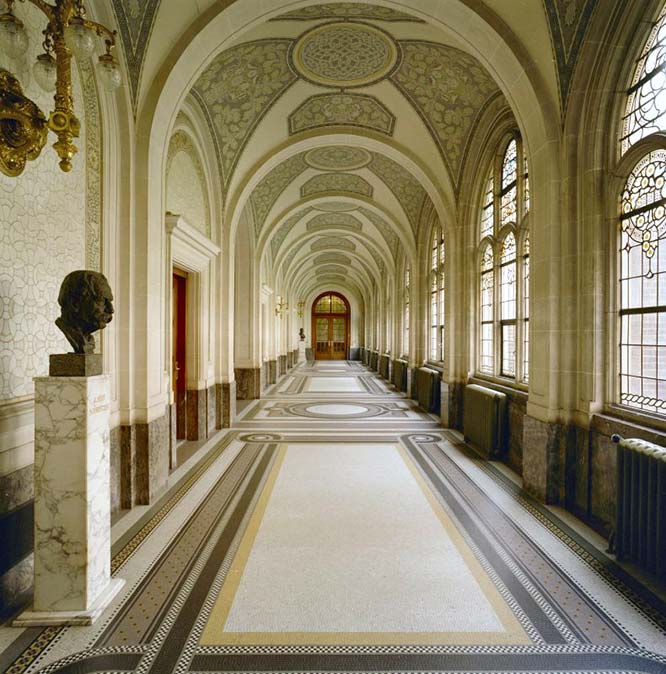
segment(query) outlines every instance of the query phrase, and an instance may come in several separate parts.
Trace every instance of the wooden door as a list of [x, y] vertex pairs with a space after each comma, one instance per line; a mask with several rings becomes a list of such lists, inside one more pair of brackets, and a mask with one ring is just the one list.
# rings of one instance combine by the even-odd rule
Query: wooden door
[[186, 419], [186, 317], [187, 305], [186, 301], [187, 289], [187, 273], [174, 268], [173, 276], [172, 309], [172, 335], [173, 339], [172, 358], [172, 385], [175, 397], [176, 411], [176, 438], [181, 439], [187, 438]]
[[346, 360], [349, 343], [349, 306], [345, 298], [336, 293], [324, 293], [313, 303], [312, 324], [312, 329], [315, 359], [322, 360]]

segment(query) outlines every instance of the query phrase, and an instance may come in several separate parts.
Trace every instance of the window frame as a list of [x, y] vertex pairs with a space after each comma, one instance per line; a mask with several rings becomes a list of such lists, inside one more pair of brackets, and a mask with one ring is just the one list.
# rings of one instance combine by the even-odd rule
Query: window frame
[[411, 306], [411, 266], [405, 260], [402, 277], [402, 346], [402, 358], [409, 361], [409, 352], [410, 344], [409, 340], [410, 334]]
[[[445, 321], [446, 301], [445, 297], [446, 287], [445, 282], [446, 246], [444, 235], [444, 229], [438, 221], [433, 227], [429, 238], [428, 257], [428, 304], [427, 308], [428, 314], [427, 324], [428, 328], [427, 343], [427, 362], [441, 368], [445, 362]], [[435, 357], [433, 357], [433, 344], [435, 344]], [[432, 321], [434, 315], [436, 323]], [[435, 305], [436, 311], [432, 312]]]
[[[528, 162], [520, 134], [515, 130], [503, 136], [493, 156], [490, 171], [485, 173], [479, 201], [479, 215], [476, 221], [477, 256], [475, 270], [478, 310], [476, 321], [476, 358], [472, 369], [476, 378], [483, 379], [525, 391], [529, 388], [529, 297], [525, 298], [525, 271], [530, 259], [529, 249], [524, 248], [529, 245], [530, 218], [525, 197], [529, 188]], [[501, 252], [505, 239], [511, 233], [515, 238], [516, 249], [513, 260], [507, 264], [515, 264], [515, 318], [502, 319], [501, 275], [504, 265], [501, 261]], [[493, 256], [492, 320], [483, 321], [481, 313], [481, 294], [483, 274], [481, 270], [482, 258], [486, 246], [490, 246]], [[503, 365], [504, 329], [514, 325], [515, 363], [515, 375], [506, 375]], [[503, 186], [502, 178], [505, 156], [512, 141], [516, 141], [516, 156], [515, 179]], [[492, 369], [483, 369], [481, 360], [484, 326], [492, 323]], [[502, 198], [515, 188], [516, 222], [501, 222]], [[482, 236], [482, 226], [488, 203], [493, 203], [493, 232]], [[493, 185], [492, 202], [488, 201], [488, 188], [491, 178]]]

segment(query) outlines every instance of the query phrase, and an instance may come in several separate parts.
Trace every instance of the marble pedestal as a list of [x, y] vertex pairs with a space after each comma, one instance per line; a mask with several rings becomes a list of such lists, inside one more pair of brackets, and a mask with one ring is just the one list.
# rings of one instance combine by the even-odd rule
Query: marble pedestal
[[300, 342], [299, 341], [298, 350], [298, 361], [296, 362], [301, 363], [306, 362], [306, 346], [304, 341]]
[[123, 580], [110, 578], [111, 543], [110, 498], [109, 378], [105, 374], [91, 377], [44, 377], [35, 379], [35, 399], [34, 530], [34, 606], [14, 621], [14, 626], [69, 625], [90, 625], [99, 617], [123, 585]]

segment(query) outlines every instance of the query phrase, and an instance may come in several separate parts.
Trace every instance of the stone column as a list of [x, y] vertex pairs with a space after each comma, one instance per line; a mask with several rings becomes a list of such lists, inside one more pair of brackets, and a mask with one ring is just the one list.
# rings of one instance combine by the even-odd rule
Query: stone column
[[105, 375], [83, 377], [44, 377], [35, 379], [35, 453], [34, 476], [35, 501], [34, 512], [34, 605], [13, 622], [17, 626], [60, 625], [90, 625], [98, 618], [124, 584], [122, 579], [111, 579], [110, 570], [111, 549], [109, 427], [109, 377]]

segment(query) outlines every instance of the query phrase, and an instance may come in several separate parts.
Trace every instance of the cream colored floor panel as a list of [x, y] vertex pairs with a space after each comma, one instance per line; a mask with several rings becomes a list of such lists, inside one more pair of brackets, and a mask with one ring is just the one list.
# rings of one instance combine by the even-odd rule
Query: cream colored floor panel
[[338, 378], [310, 377], [305, 389], [306, 392], [328, 392], [332, 393], [345, 392], [361, 392], [365, 393], [365, 390], [357, 377], [342, 377]]
[[370, 643], [407, 643], [413, 634], [420, 642], [447, 642], [447, 634], [455, 641], [474, 639], [491, 643], [524, 642], [526, 638], [440, 506], [429, 495], [409, 459], [396, 444], [303, 444], [287, 446], [263, 513], [256, 513], [203, 635], [202, 643], [270, 643], [272, 633], [282, 642], [317, 642], [322, 633], [340, 633], [340, 643], [361, 641], [366, 634]]

